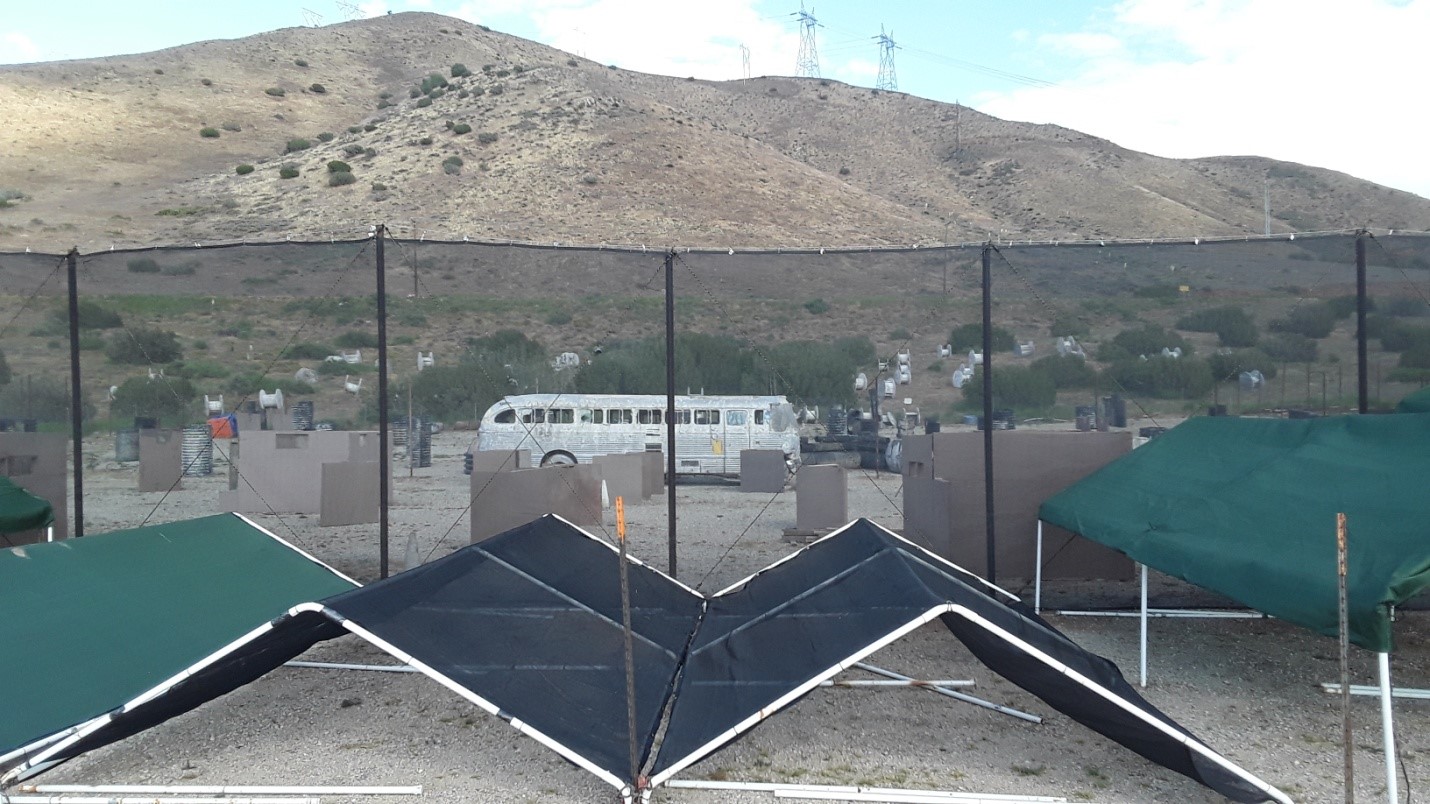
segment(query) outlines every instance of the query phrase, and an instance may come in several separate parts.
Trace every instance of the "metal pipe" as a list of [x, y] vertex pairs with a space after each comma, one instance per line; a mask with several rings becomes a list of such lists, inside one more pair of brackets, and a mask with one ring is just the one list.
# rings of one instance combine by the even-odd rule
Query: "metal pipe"
[[1354, 804], [1354, 750], [1351, 711], [1351, 694], [1349, 684], [1349, 634], [1347, 588], [1347, 559], [1346, 514], [1337, 512], [1336, 525], [1338, 595], [1338, 635], [1340, 678], [1342, 687], [1341, 703], [1343, 752], [1344, 756], [1343, 783], [1346, 804]]
[[349, 663], [342, 663], [296, 660], [291, 660], [284, 663], [284, 666], [302, 668], [391, 672], [413, 673], [419, 672], [416, 668], [406, 665], [380, 665]]
[[849, 688], [860, 687], [969, 687], [975, 686], [974, 680], [921, 680], [911, 679], [907, 681], [892, 679], [859, 679], [839, 680], [822, 681], [819, 686], [824, 687], [845, 687]]
[[[1423, 699], [1430, 700], [1430, 689], [1398, 687], [1392, 689], [1391, 694], [1393, 698], [1410, 699]], [[1357, 685], [1353, 684], [1348, 686], [1352, 696], [1377, 696], [1381, 694], [1380, 686], [1371, 685]], [[1333, 694], [1339, 694], [1341, 690], [1341, 684], [1328, 682], [1321, 682], [1322, 692]]]
[[955, 793], [924, 794], [918, 791], [864, 792], [850, 792], [778, 790], [774, 792], [774, 798], [781, 799], [868, 802], [887, 802], [897, 804], [1003, 804], [1010, 801], [1037, 801], [1040, 799], [1019, 799], [993, 798], [983, 795], [975, 794], [967, 795]]
[[78, 784], [38, 784], [34, 785], [21, 785], [18, 789], [25, 793], [94, 793], [140, 795], [186, 795], [195, 796], [228, 795], [299, 795], [308, 796], [331, 795], [422, 795], [423, 789], [421, 785], [399, 786], [344, 786], [322, 785], [313, 786], [277, 785], [153, 785], [131, 784], [90, 785]]
[[673, 578], [677, 578], [676, 492], [675, 488], [677, 464], [676, 455], [675, 358], [674, 292], [673, 275], [674, 250], [666, 253], [664, 264], [665, 282], [666, 373], [667, 486], [668, 552], [668, 574]]
[[[1068, 799], [1060, 797], [926, 790], [838, 785], [825, 785], [790, 783], [700, 780], [670, 780], [663, 786], [679, 789], [719, 790], [775, 793], [777, 797], [785, 797], [781, 793], [810, 793], [822, 796], [827, 794], [837, 800], [887, 800], [931, 802], [945, 801], [960, 804], [975, 804], [981, 802], [1026, 802], [1033, 804], [1058, 804]], [[900, 799], [856, 799], [848, 797], [860, 795], [899, 795], [907, 797]]]
[[[938, 694], [1005, 714], [1018, 719], [1041, 724], [1041, 717], [949, 689], [929, 685], [926, 689]], [[906, 681], [913, 681], [910, 677], [873, 665], [863, 662], [856, 662], [853, 666], [866, 671], [889, 678]]]
[[99, 796], [24, 795], [6, 795], [0, 799], [9, 804], [320, 804], [320, 799], [316, 797], [172, 797], [138, 796], [119, 797]]
[[1378, 656], [1383, 748], [1386, 776], [1386, 787], [1387, 801], [1391, 804], [1398, 804], [1398, 780], [1396, 774], [1396, 754], [1390, 669], [1388, 652], [1380, 652]]
[[1147, 668], [1148, 616], [1148, 574], [1147, 565], [1139, 564], [1141, 572], [1140, 607], [1139, 645], [1140, 681], [1140, 687], [1146, 688], [1148, 675]]
[[71, 396], [70, 400], [73, 449], [73, 481], [74, 495], [73, 500], [75, 519], [71, 526], [73, 536], [77, 538], [84, 536], [83, 456], [82, 452], [83, 418], [79, 340], [77, 273], [77, 248], [72, 248], [67, 255], [68, 296]]
[[[1153, 618], [1223, 619], [1268, 619], [1267, 614], [1251, 611], [1226, 611], [1148, 608], [1147, 616]], [[1058, 610], [1054, 612], [1061, 616], [1110, 617], [1142, 617], [1140, 611], [1098, 611], [1076, 610]]]
[[1357, 232], [1355, 243], [1356, 278], [1357, 356], [1358, 386], [1358, 412], [1365, 415], [1368, 411], [1368, 378], [1366, 317], [1367, 313], [1367, 293], [1365, 231]]
[[[380, 516], [379, 531], [380, 553], [380, 578], [387, 578], [389, 574], [389, 509], [390, 477], [388, 389], [387, 318], [385, 286], [385, 225], [380, 224], [375, 228], [376, 244], [376, 285], [378, 360], [378, 409], [380, 445], [379, 450], [379, 496]], [[408, 426], [408, 438], [412, 438], [410, 420]]]
[[985, 512], [986, 516], [986, 577], [992, 583], [996, 583], [996, 553], [993, 453], [992, 351], [991, 294], [991, 244], [984, 244], [982, 251], [982, 321], [983, 379], [982, 394], [983, 412], [984, 449]]
[[1043, 522], [1040, 518], [1037, 523], [1035, 569], [1035, 586], [1034, 613], [1041, 614], [1041, 590], [1043, 543]]

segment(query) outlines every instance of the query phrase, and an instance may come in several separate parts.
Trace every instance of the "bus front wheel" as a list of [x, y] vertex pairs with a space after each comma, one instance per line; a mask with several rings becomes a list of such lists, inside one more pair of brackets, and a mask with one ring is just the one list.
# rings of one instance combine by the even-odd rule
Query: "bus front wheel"
[[545, 455], [540, 462], [540, 467], [559, 466], [569, 466], [576, 465], [577, 461], [575, 457], [569, 453], [562, 451], [553, 451]]

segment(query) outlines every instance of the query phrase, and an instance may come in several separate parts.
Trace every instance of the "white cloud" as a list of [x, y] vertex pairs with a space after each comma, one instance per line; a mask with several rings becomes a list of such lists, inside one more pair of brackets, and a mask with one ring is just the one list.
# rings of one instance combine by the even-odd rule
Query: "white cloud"
[[1424, 33], [1430, 30], [1430, 1], [1343, 0], [1334, 4], [1310, 4], [1288, 0], [1124, 0], [1104, 19], [1073, 35], [1038, 37], [1041, 46], [1081, 49], [1081, 69], [1057, 86], [1024, 88], [984, 95], [977, 103], [980, 110], [1005, 118], [1063, 125], [1107, 138], [1127, 147], [1173, 157], [1254, 154], [1331, 168], [1430, 197], [1430, 160], [1423, 158], [1423, 133], [1430, 116], [1423, 112]]
[[0, 64], [20, 63], [34, 61], [39, 58], [40, 48], [25, 34], [18, 32], [7, 32], [0, 36]]
[[389, 9], [385, 0], [370, 0], [358, 4], [358, 9], [364, 18], [369, 18], [381, 16], [387, 13]]
[[405, 0], [407, 6], [418, 8], [427, 9], [432, 7], [432, 0]]

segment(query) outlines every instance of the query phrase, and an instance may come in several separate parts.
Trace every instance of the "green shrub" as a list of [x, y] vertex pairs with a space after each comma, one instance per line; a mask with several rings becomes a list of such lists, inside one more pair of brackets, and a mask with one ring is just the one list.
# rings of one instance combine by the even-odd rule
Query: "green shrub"
[[570, 67], [577, 67], [579, 63], [576, 59], [572, 58], [567, 60], [566, 64]]
[[3, 350], [0, 350], [0, 386], [4, 386], [10, 382], [12, 377], [12, 372], [5, 357]]
[[466, 123], [461, 123], [453, 126], [451, 130], [456, 135], [464, 135], [469, 133], [472, 131], [472, 127]]
[[1418, 327], [1394, 320], [1387, 320], [1379, 333], [1382, 349], [1389, 352], [1401, 352], [1421, 346], [1430, 345], [1430, 327]]
[[1388, 299], [1377, 309], [1386, 315], [1397, 317], [1422, 317], [1430, 315], [1430, 306], [1424, 299], [1400, 296]]
[[1172, 349], [1181, 348], [1184, 357], [1193, 352], [1192, 345], [1176, 332], [1166, 330], [1159, 325], [1150, 323], [1120, 332], [1111, 340], [1111, 345], [1122, 352], [1111, 350], [1104, 356], [1105, 345], [1098, 353], [1098, 359], [1111, 363], [1123, 355], [1127, 355], [1132, 357], [1160, 355], [1162, 348]]
[[241, 176], [243, 175], [247, 175], [255, 171], [255, 167], [251, 164], [239, 164], [235, 169], [236, 174]]
[[294, 64], [299, 67], [305, 68], [309, 66], [308, 62], [304, 59], [300, 58], [294, 61]]
[[1274, 378], [1277, 373], [1277, 361], [1261, 349], [1244, 349], [1230, 352], [1218, 352], [1208, 357], [1208, 363], [1214, 377], [1218, 382], [1236, 378], [1240, 373], [1255, 370], [1260, 371], [1266, 379]]
[[425, 146], [431, 145], [433, 142], [433, 138], [429, 136], [424, 136], [418, 140], [418, 144]]
[[1212, 332], [1217, 333], [1223, 346], [1234, 347], [1246, 347], [1254, 345], [1257, 337], [1256, 327], [1250, 316], [1241, 307], [1227, 306], [1198, 311], [1182, 317], [1176, 323], [1177, 329], [1200, 332]]
[[504, 94], [504, 86], [500, 84], [496, 84], [490, 88], [490, 94], [494, 96], [499, 96]]
[[201, 78], [200, 81], [201, 85], [208, 87], [213, 85], [213, 80], [206, 78]]
[[510, 71], [506, 69], [500, 69], [495, 72], [496, 77], [501, 78], [507, 77], [511, 75]]
[[1147, 360], [1135, 359], [1115, 363], [1106, 370], [1106, 384], [1121, 388], [1128, 393], [1165, 398], [1199, 398], [1210, 392], [1214, 383], [1211, 369], [1207, 362], [1193, 357], [1173, 358], [1158, 356], [1149, 356]]
[[498, 134], [494, 132], [480, 132], [477, 138], [480, 144], [490, 144], [495, 143], [498, 139]]
[[[27, 382], [16, 382], [0, 385], [0, 410], [23, 413], [42, 422], [56, 423], [69, 421], [70, 388], [67, 377], [62, 379], [58, 376], [42, 374]], [[95, 406], [89, 401], [87, 392], [81, 391], [82, 419], [88, 420], [94, 417]]]
[[806, 302], [803, 306], [811, 315], [821, 315], [829, 311], [830, 305], [822, 299], [817, 298]]
[[216, 138], [220, 137], [220, 133], [219, 129], [211, 127], [205, 127], [200, 129], [200, 136], [203, 138]]
[[188, 408], [198, 394], [189, 380], [182, 377], [168, 377], [151, 380], [146, 377], [133, 377], [120, 384], [110, 405], [111, 418], [153, 417], [171, 423], [184, 422], [189, 412]]
[[1415, 345], [1401, 353], [1398, 366], [1402, 368], [1423, 369], [1430, 369], [1430, 342]]
[[1068, 337], [1081, 338], [1090, 334], [1090, 327], [1087, 321], [1080, 317], [1065, 313], [1059, 313], [1054, 318], [1049, 328], [1049, 334], [1055, 337]]
[[[1057, 389], [1052, 379], [1048, 374], [1020, 366], [1007, 366], [994, 368], [992, 395], [994, 408], [1041, 409], [1052, 406], [1056, 400]], [[969, 381], [965, 383], [962, 389], [965, 401], [971, 403], [981, 403], [983, 391], [984, 369], [980, 366]]]
[[324, 85], [320, 83], [314, 83], [310, 85], [309, 89], [312, 93], [319, 94], [326, 94], [326, 89]]
[[379, 93], [378, 98], [385, 100], [391, 98], [393, 95], [393, 93], [389, 91], [384, 91]]
[[209, 347], [208, 341], [200, 339], [193, 342], [193, 348], [198, 351], [207, 351]]
[[1271, 321], [1269, 327], [1272, 331], [1295, 334], [1317, 339], [1329, 336], [1334, 329], [1337, 318], [1333, 307], [1327, 302], [1304, 302], [1298, 305], [1284, 318]]
[[224, 391], [231, 394], [255, 398], [258, 390], [282, 390], [285, 396], [299, 396], [312, 395], [316, 391], [311, 384], [283, 376], [265, 376], [257, 372], [246, 372], [232, 375], [225, 384]]
[[317, 135], [317, 139], [321, 142], [325, 143], [330, 142], [335, 139], [335, 135], [331, 132], [322, 132]]
[[327, 163], [327, 171], [330, 173], [351, 172], [352, 168], [348, 163], [340, 160], [332, 160]]
[[[83, 330], [96, 330], [111, 329], [123, 326], [122, 316], [117, 312], [93, 301], [80, 299], [77, 306], [78, 329]], [[61, 306], [51, 311], [51, 318], [59, 327], [59, 331], [67, 331], [69, 316], [67, 306]]]
[[162, 269], [162, 274], [166, 276], [190, 276], [195, 274], [200, 263], [196, 260], [190, 260], [177, 265], [167, 266]]
[[450, 69], [450, 73], [453, 78], [463, 77], [471, 75], [471, 71], [462, 63], [454, 63]]
[[355, 125], [347, 127], [346, 132], [350, 134], [359, 134], [362, 130], [361, 126]]
[[345, 155], [351, 158], [363, 154], [363, 146], [358, 144], [350, 144], [343, 147], [344, 156]]
[[111, 335], [106, 348], [106, 355], [111, 362], [118, 364], [141, 365], [156, 365], [169, 363], [182, 358], [182, 350], [174, 332], [140, 327], [135, 327]]
[[557, 326], [564, 326], [570, 324], [572, 320], [571, 314], [563, 310], [551, 313], [546, 317], [545, 321], [548, 325]]
[[373, 182], [371, 188], [373, 192], [386, 192], [389, 188], [385, 183], [379, 182]]
[[[983, 330], [981, 323], [970, 323], [954, 328], [950, 334], [949, 343], [954, 352], [965, 352], [969, 350], [981, 351]], [[994, 325], [991, 335], [992, 347], [995, 352], [1012, 350], [1016, 345], [1014, 337], [1010, 331]]]
[[1281, 333], [1267, 337], [1261, 343], [1261, 347], [1264, 352], [1273, 359], [1285, 362], [1313, 362], [1317, 356], [1317, 344], [1315, 340], [1304, 335], [1293, 333]]
[[93, 333], [86, 333], [81, 334], [77, 344], [80, 351], [102, 351], [105, 347], [105, 340], [100, 336]]
[[432, 99], [429, 97], [423, 97], [418, 100], [416, 104], [416, 108], [426, 108], [432, 106]]
[[294, 165], [290, 164], [284, 164], [279, 171], [279, 175], [281, 179], [289, 179], [298, 177], [300, 173], [299, 169]]
[[421, 93], [429, 93], [435, 89], [448, 87], [447, 79], [439, 73], [431, 73], [421, 82], [420, 89]]
[[1047, 374], [1057, 389], [1091, 387], [1097, 379], [1097, 372], [1089, 366], [1084, 359], [1073, 355], [1060, 355], [1054, 354], [1037, 359], [1030, 364], [1029, 369]]
[[598, 177], [593, 174], [587, 174], [582, 177], [582, 182], [588, 185], [596, 185], [599, 181]]
[[356, 179], [353, 173], [349, 172], [335, 172], [328, 175], [328, 184], [331, 187], [346, 186], [356, 183]]
[[302, 138], [295, 138], [289, 140], [286, 144], [285, 149], [285, 153], [292, 153], [310, 148], [312, 144], [309, 140]]
[[140, 273], [159, 273], [161, 269], [157, 262], [151, 258], [134, 258], [127, 261], [126, 265], [129, 272]]
[[222, 123], [221, 127], [224, 131], [235, 132], [241, 132], [242, 128], [239, 124], [235, 122], [228, 121]]
[[271, 87], [264, 90], [265, 94], [274, 97], [283, 97], [286, 93], [284, 89], [279, 87]]
[[291, 345], [284, 349], [281, 355], [281, 359], [299, 360], [301, 359], [322, 360], [336, 351], [330, 346], [319, 342], [300, 342]]
[[375, 348], [379, 345], [376, 336], [373, 332], [354, 330], [349, 330], [338, 336], [335, 341], [337, 346], [347, 348]]
[[452, 155], [443, 160], [442, 165], [444, 173], [451, 175], [456, 175], [461, 173], [464, 162], [460, 156]]

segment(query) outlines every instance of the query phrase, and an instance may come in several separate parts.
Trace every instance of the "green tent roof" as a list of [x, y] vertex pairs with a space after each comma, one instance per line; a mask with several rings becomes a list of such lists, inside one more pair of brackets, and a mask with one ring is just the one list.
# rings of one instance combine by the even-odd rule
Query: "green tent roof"
[[0, 550], [0, 644], [7, 647], [5, 681], [0, 688], [0, 768], [7, 755], [120, 706], [296, 605], [353, 589], [356, 584], [236, 514], [225, 514], [75, 539]]
[[1401, 400], [1396, 409], [1396, 413], [1430, 413], [1430, 386], [1407, 396]]
[[0, 476], [0, 534], [18, 533], [46, 527], [54, 521], [53, 508], [47, 500], [36, 496], [17, 485], [7, 477]]
[[1253, 608], [1328, 635], [1337, 634], [1336, 514], [1343, 511], [1348, 517], [1348, 589], [1351, 641], [1370, 650], [1389, 651], [1392, 643], [1388, 609], [1430, 585], [1430, 501], [1425, 492], [1430, 473], [1430, 414], [1289, 419], [1193, 418], [1046, 501], [1039, 510], [1041, 518], [1120, 551], [1139, 562], [1202, 587], [1220, 592]]

